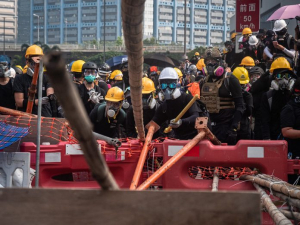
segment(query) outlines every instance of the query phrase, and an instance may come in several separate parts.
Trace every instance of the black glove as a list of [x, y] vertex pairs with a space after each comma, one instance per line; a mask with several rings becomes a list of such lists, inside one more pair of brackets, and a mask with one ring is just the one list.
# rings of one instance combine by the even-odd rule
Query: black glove
[[228, 144], [229, 145], [235, 145], [236, 143], [237, 133], [235, 129], [231, 129], [227, 131], [226, 135], [227, 137], [226, 136], [226, 141]]

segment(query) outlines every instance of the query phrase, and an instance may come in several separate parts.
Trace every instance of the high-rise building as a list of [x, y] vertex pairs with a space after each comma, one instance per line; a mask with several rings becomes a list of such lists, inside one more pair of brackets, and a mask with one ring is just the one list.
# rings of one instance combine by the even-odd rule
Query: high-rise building
[[18, 30], [17, 21], [18, 17], [17, 19], [18, 0], [0, 0], [0, 34], [1, 34], [0, 38], [0, 42], [3, 43], [5, 36], [5, 42], [9, 45], [15, 43], [17, 36], [17, 28]]
[[[80, 44], [87, 41], [100, 40], [104, 40], [104, 21], [105, 23], [105, 41], [113, 41], [122, 36], [121, 5], [121, 0], [106, 0], [105, 15], [104, 19], [104, 0], [27, 0], [31, 3], [29, 17], [30, 25], [30, 44], [38, 40], [42, 42], [50, 44], [60, 44], [65, 43]], [[235, 12], [235, 0], [187, 0], [186, 13], [186, 21], [187, 25], [186, 36], [186, 43], [192, 48], [196, 46], [205, 45], [217, 44], [225, 41], [229, 34], [229, 19]], [[144, 18], [144, 39], [154, 37], [159, 44], [183, 44], [184, 40], [184, 4], [185, 0], [146, 0]]]

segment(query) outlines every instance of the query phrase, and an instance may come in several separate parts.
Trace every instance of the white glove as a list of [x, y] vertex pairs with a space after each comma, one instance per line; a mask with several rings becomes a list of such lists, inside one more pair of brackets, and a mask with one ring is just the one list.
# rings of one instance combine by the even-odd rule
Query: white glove
[[102, 94], [94, 91], [96, 90], [92, 90], [89, 92], [90, 97], [89, 99], [95, 104], [97, 104], [101, 101], [99, 100], [103, 100], [103, 96], [100, 95]]
[[182, 122], [182, 120], [180, 119], [176, 122], [175, 123], [175, 119], [172, 119], [170, 122], [169, 126], [173, 128], [174, 129], [175, 129], [181, 126]]
[[49, 98], [47, 95], [46, 97], [42, 97], [42, 105], [49, 103]]

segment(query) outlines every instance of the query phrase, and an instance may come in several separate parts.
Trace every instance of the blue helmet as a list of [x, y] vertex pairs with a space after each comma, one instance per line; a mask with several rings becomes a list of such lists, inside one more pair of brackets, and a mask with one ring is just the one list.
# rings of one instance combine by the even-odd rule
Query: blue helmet
[[0, 77], [8, 77], [10, 76], [11, 60], [7, 55], [0, 55]]

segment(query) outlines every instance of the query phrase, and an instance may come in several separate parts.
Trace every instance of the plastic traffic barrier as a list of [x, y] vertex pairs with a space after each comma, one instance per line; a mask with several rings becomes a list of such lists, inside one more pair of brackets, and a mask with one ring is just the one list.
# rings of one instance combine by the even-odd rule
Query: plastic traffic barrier
[[[99, 188], [97, 182], [92, 180], [91, 174], [89, 174], [89, 169], [79, 145], [77, 144], [71, 144], [67, 142], [61, 142], [56, 145], [41, 145], [40, 156], [40, 171], [39, 186], [49, 188]], [[139, 154], [134, 153], [137, 149], [141, 149], [141, 144], [137, 141], [130, 141], [123, 144], [121, 148], [119, 148], [117, 158], [115, 155], [115, 151], [113, 147], [108, 145], [102, 141], [98, 141], [99, 145], [99, 151], [101, 151], [104, 156], [109, 167], [118, 184], [122, 188], [129, 188], [137, 163]], [[25, 142], [21, 144], [20, 148], [22, 152], [27, 152], [31, 153], [31, 167], [35, 168], [36, 156], [36, 144], [29, 142]]]

